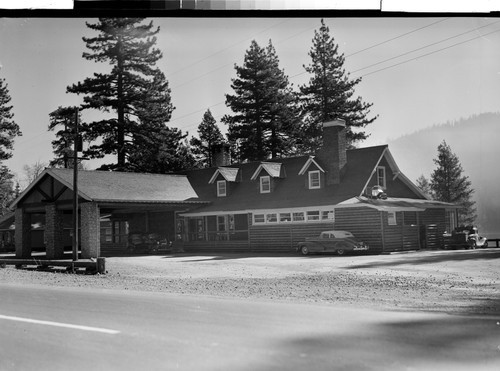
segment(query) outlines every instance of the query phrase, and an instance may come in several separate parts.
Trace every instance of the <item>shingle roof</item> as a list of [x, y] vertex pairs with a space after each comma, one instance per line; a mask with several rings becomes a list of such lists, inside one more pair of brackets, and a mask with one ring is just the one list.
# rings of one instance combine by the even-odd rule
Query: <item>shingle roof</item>
[[[119, 172], [85, 171], [79, 171], [78, 180], [78, 187], [80, 192], [95, 201], [162, 201], [169, 202], [184, 201], [188, 199], [194, 199], [198, 198], [197, 194], [188, 181], [187, 177], [180, 175], [154, 174]], [[67, 169], [50, 169], [49, 172], [64, 181], [69, 185], [73, 185], [73, 170]]]
[[[183, 202], [187, 200], [194, 201], [200, 201], [197, 194], [189, 182], [186, 176], [182, 175], [134, 173], [120, 172], [92, 171], [78, 171], [78, 187], [79, 195], [85, 199], [100, 202], [149, 202], [162, 203]], [[73, 189], [73, 169], [46, 169], [13, 204], [17, 204], [36, 184], [40, 180], [47, 176], [51, 176], [55, 179], [63, 184], [70, 189]]]
[[[217, 168], [212, 168], [186, 171], [189, 180], [201, 199], [211, 201], [210, 205], [204, 206], [194, 212], [230, 211], [245, 210], [333, 205], [337, 204], [350, 198], [361, 194], [367, 181], [370, 177], [373, 170], [388, 146], [378, 146], [363, 149], [347, 150], [347, 163], [341, 184], [310, 190], [306, 189], [307, 174], [299, 175], [300, 171], [308, 160], [310, 156], [303, 156], [272, 160], [267, 160], [266, 163], [279, 163], [286, 171], [286, 179], [275, 178], [275, 186], [271, 193], [263, 194], [259, 193], [258, 180], [251, 180], [251, 177], [260, 166], [262, 162], [254, 162], [239, 164], [232, 164], [231, 168], [240, 168], [241, 181], [231, 188], [227, 197], [217, 197], [213, 184], [208, 183]], [[318, 164], [324, 168], [325, 166], [318, 159]]]

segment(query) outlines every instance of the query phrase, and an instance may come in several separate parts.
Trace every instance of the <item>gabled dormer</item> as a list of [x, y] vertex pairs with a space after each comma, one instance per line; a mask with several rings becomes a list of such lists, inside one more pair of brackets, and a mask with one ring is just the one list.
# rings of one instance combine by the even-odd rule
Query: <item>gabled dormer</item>
[[314, 156], [310, 156], [304, 165], [299, 172], [298, 175], [305, 177], [305, 185], [306, 189], [311, 189], [311, 190], [323, 188], [325, 183], [325, 172], [321, 166], [315, 161]]
[[232, 183], [238, 183], [241, 179], [241, 172], [239, 168], [218, 167], [215, 171], [210, 180], [209, 179], [209, 184], [216, 184], [217, 197], [225, 197], [229, 195], [231, 186], [229, 185]]
[[364, 195], [368, 197], [372, 197], [372, 190], [376, 187], [385, 193], [388, 197], [413, 197], [417, 196], [423, 198], [427, 198], [418, 187], [417, 187], [401, 172], [387, 146], [386, 145], [378, 160], [373, 168], [360, 196]]
[[262, 162], [257, 168], [253, 174], [251, 180], [259, 180], [259, 192], [264, 194], [267, 193], [271, 193], [277, 183], [278, 179], [286, 178], [286, 173], [283, 164], [275, 162]]

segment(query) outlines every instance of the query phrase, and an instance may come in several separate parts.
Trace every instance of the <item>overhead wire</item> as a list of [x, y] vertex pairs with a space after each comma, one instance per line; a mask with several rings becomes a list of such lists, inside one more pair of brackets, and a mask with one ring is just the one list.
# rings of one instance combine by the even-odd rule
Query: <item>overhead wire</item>
[[[236, 46], [248, 41], [250, 39], [275, 27], [282, 25], [286, 22], [290, 21], [290, 19], [282, 21], [262, 30], [250, 37], [241, 40], [225, 48], [219, 50], [207, 56], [181, 68], [173, 72], [168, 74], [169, 79], [170, 78], [175, 75], [202, 62]], [[227, 65], [223, 66], [224, 67]]]
[[464, 44], [471, 41], [475, 40], [494, 33], [500, 32], [500, 28], [496, 30], [492, 31], [472, 38], [467, 40], [456, 43], [428, 53], [421, 55], [415, 57], [401, 62], [396, 64], [385, 67], [378, 70], [367, 73], [360, 77], [364, 77], [370, 75], [401, 65], [433, 54], [449, 49], [458, 45]]
[[[445, 18], [407, 32], [383, 41], [358, 51], [354, 52], [347, 56], [348, 57], [361, 53], [365, 51], [373, 48], [387, 43], [432, 26], [450, 19], [451, 18]], [[199, 76], [177, 86], [173, 87], [173, 89], [177, 87], [183, 86], [189, 83], [227, 66], [227, 64], [216, 69]], [[313, 27], [301, 31], [297, 33], [279, 41], [275, 43], [278, 44], [299, 35], [317, 27]], [[202, 109], [188, 113], [176, 118], [169, 122], [173, 122], [192, 115], [200, 112], [206, 109]], [[306, 71], [297, 74], [288, 78], [291, 79], [304, 74], [308, 72]], [[219, 102], [206, 108], [212, 108], [219, 105], [225, 102]], [[193, 124], [188, 126], [188, 128], [198, 124]], [[264, 32], [265, 30], [261, 32], [260, 33]], [[227, 48], [223, 50], [227, 50]]]
[[346, 58], [356, 55], [363, 52], [382, 45], [398, 39], [408, 35], [412, 34], [421, 30], [432, 26], [450, 19], [451, 18], [445, 18], [440, 20], [439, 20], [430, 24], [426, 25], [410, 31], [399, 35], [395, 37], [386, 40], [373, 45], [355, 52], [348, 55], [346, 55]]
[[[401, 57], [430, 47], [462, 36], [469, 33], [474, 32], [486, 27], [499, 23], [500, 21], [496, 21], [480, 27], [475, 28], [471, 30], [455, 35], [433, 43], [425, 45], [425, 46], [418, 48], [412, 50], [398, 55], [376, 63], [370, 65], [350, 72], [355, 73], [384, 63]], [[484, 35], [482, 35], [477, 37], [469, 40], [474, 40]], [[454, 45], [459, 45], [459, 43]], [[448, 48], [443, 48], [444, 50]]]

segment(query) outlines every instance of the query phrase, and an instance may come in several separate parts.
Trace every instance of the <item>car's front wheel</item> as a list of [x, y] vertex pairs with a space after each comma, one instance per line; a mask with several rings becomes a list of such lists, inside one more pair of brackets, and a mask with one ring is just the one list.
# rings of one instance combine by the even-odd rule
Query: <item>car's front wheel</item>
[[303, 255], [308, 255], [309, 253], [308, 247], [304, 245], [300, 247], [300, 253]]
[[345, 250], [343, 249], [339, 249], [337, 250], [336, 251], [337, 255], [341, 256], [345, 254]]

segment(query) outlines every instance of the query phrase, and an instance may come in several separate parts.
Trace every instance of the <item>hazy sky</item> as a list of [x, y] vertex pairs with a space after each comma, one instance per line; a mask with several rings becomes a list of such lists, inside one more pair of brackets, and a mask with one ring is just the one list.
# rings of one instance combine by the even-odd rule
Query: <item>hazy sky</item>
[[[500, 111], [500, 18], [458, 17], [442, 17], [436, 18], [325, 18], [331, 34], [346, 57], [345, 68], [352, 78], [363, 77], [355, 92], [366, 101], [373, 103], [371, 114], [380, 117], [366, 129], [370, 136], [360, 147], [384, 144], [390, 139], [433, 125], [479, 113]], [[226, 93], [233, 93], [229, 85], [235, 76], [234, 64], [242, 65], [245, 52], [254, 38], [263, 47], [271, 39], [280, 60], [280, 65], [296, 88], [309, 80], [302, 65], [310, 63], [309, 52], [315, 29], [320, 28], [320, 18], [152, 18], [154, 25], [160, 26], [157, 46], [164, 54], [158, 65], [169, 79], [175, 110], [170, 124], [194, 135], [204, 113], [209, 107], [224, 133], [226, 129], [220, 122], [220, 117], [229, 112], [224, 103]], [[55, 135], [47, 130], [50, 112], [60, 106], [81, 104], [83, 97], [66, 93], [66, 86], [82, 80], [97, 71], [108, 71], [110, 66], [84, 60], [81, 55], [86, 49], [81, 37], [96, 35], [84, 22], [96, 23], [97, 19], [67, 18], [0, 18], [0, 78], [5, 78], [9, 88], [16, 121], [24, 134], [15, 141], [14, 157], [6, 163], [14, 172], [21, 173], [23, 165], [53, 159], [51, 143]], [[84, 119], [97, 118], [99, 113], [84, 114]], [[87, 167], [96, 168], [96, 162], [89, 162]]]

